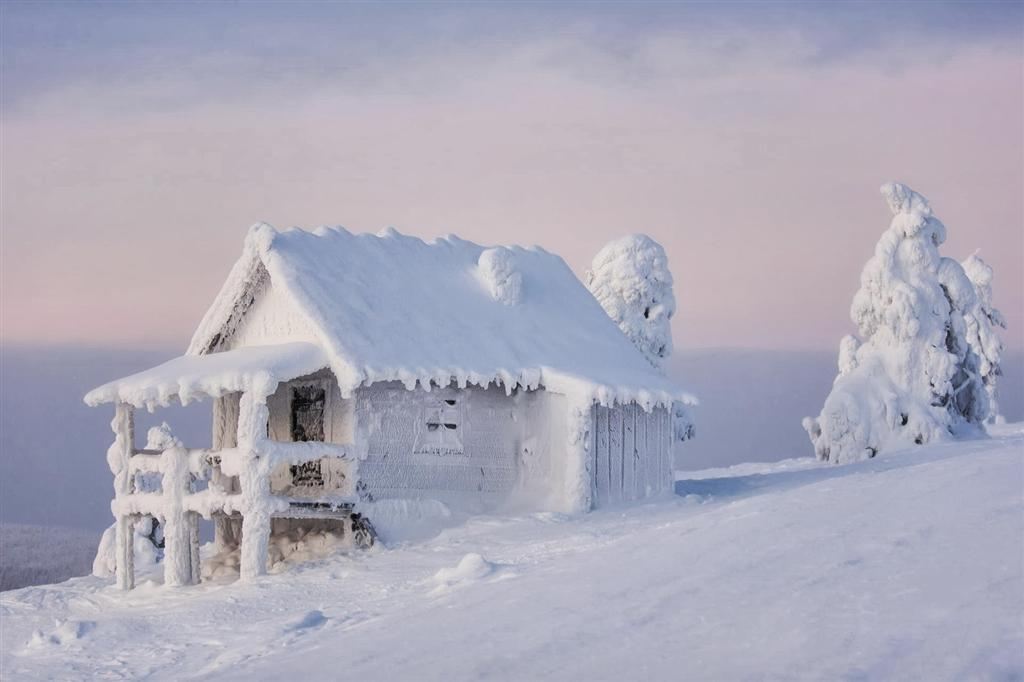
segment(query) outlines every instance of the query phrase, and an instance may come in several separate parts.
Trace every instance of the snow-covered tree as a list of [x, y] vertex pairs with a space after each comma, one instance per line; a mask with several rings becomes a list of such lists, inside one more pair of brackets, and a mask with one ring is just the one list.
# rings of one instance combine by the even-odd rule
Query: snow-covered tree
[[[646, 235], [634, 234], [611, 241], [599, 251], [586, 275], [586, 285], [611, 318], [654, 366], [660, 368], [673, 350], [671, 322], [676, 306], [673, 290], [673, 281], [664, 247]], [[695, 437], [695, 428], [690, 409], [682, 403], [675, 403], [672, 410], [674, 439], [679, 443]]]
[[996, 329], [1006, 328], [1006, 322], [1001, 312], [992, 305], [992, 285], [993, 269], [975, 253], [962, 262], [962, 266], [975, 291], [975, 305], [965, 313], [968, 343], [980, 360], [979, 371], [989, 399], [989, 413], [988, 422], [1001, 421], [996, 394], [997, 379], [1001, 374], [1001, 362], [1002, 344]]
[[926, 199], [902, 184], [890, 183], [881, 188], [894, 217], [862, 272], [860, 289], [856, 294], [850, 311], [862, 340], [847, 336], [841, 342], [839, 372], [819, 417], [803, 420], [819, 459], [840, 463], [859, 460], [901, 445], [942, 440], [977, 428], [989, 415], [989, 401], [979, 370], [981, 362], [968, 340], [966, 316], [976, 305], [976, 291], [958, 261], [940, 256], [938, 248], [946, 238], [946, 227], [935, 217]]
[[587, 286], [608, 314], [654, 366], [659, 367], [672, 352], [671, 319], [675, 311], [675, 300], [672, 288], [673, 280], [663, 247], [646, 235], [636, 234], [616, 239], [604, 246], [595, 257], [586, 277]]

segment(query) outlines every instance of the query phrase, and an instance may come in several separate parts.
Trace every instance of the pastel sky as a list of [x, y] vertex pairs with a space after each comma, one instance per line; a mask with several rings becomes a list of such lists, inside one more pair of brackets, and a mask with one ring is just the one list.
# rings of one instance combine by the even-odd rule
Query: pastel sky
[[0, 338], [4, 343], [118, 345], [182, 349], [238, 254], [248, 225], [263, 220], [281, 227], [339, 224], [360, 232], [390, 226], [425, 238], [452, 232], [482, 243], [538, 244], [561, 254], [580, 275], [605, 241], [627, 232], [645, 232], [665, 245], [675, 274], [679, 309], [674, 330], [677, 347], [833, 348], [853, 327], [847, 314], [859, 273], [890, 218], [877, 187], [888, 180], [904, 181], [929, 198], [950, 232], [943, 253], [961, 260], [976, 249], [995, 267], [996, 302], [1009, 320], [1008, 344], [1024, 347], [1024, 3], [570, 3], [340, 4], [320, 3], [4, 3], [2, 7], [2, 198]]

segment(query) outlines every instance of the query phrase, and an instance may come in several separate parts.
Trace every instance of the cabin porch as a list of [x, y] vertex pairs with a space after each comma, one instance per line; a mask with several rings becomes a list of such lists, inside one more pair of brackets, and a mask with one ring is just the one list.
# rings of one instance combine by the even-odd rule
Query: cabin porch
[[[268, 437], [268, 399], [280, 383], [319, 371], [325, 364], [318, 348], [310, 344], [284, 344], [277, 346], [246, 348], [203, 356], [186, 356], [96, 389], [86, 397], [89, 403], [115, 402], [115, 414], [111, 425], [115, 438], [106, 458], [114, 476], [115, 497], [111, 507], [116, 520], [116, 581], [122, 589], [131, 589], [135, 582], [133, 537], [135, 524], [146, 515], [159, 520], [164, 529], [164, 568], [166, 585], [194, 584], [200, 580], [199, 518], [214, 521], [215, 543], [223, 550], [235, 545], [240, 549], [239, 574], [244, 581], [266, 573], [271, 526], [286, 520], [321, 520], [337, 522], [356, 544], [372, 544], [373, 528], [355, 512], [358, 459], [351, 445], [320, 442], [277, 442]], [[168, 434], [156, 449], [135, 447], [134, 410], [204, 399], [213, 398], [215, 426], [211, 448], [189, 448]], [[321, 485], [308, 485], [314, 477]]]
[[[222, 551], [237, 545], [241, 549], [240, 576], [244, 581], [267, 572], [267, 548], [274, 520], [333, 520], [343, 525], [343, 531], [358, 547], [372, 544], [372, 528], [354, 511], [357, 462], [347, 447], [320, 443], [278, 443], [256, 438], [231, 449], [188, 448], [174, 441], [164, 450], [134, 448], [134, 406], [120, 401], [116, 406], [112, 427], [116, 437], [108, 455], [115, 481], [115, 496], [112, 507], [116, 520], [116, 583], [123, 589], [132, 589], [135, 583], [133, 540], [135, 524], [147, 515], [159, 520], [164, 530], [164, 576], [166, 585], [189, 585], [200, 581], [199, 518], [214, 521], [215, 542]], [[328, 466], [350, 485], [316, 494], [297, 496], [284, 491], [275, 493], [271, 481], [273, 472], [301, 470], [302, 466], [314, 462], [324, 469]]]

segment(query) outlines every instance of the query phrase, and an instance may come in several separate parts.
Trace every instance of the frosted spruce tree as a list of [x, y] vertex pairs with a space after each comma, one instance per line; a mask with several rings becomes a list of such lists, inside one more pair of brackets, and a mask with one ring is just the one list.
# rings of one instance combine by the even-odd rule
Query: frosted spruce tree
[[[672, 278], [665, 249], [647, 235], [633, 234], [609, 242], [596, 255], [586, 275], [586, 282], [589, 289], [610, 317], [653, 365], [660, 369], [673, 350], [671, 320], [676, 308]], [[684, 441], [694, 437], [694, 424], [686, 405], [676, 404], [673, 408], [674, 433], [677, 441]]]
[[671, 321], [676, 305], [672, 288], [673, 280], [663, 247], [646, 235], [634, 234], [608, 242], [596, 255], [586, 276], [587, 286], [608, 314], [654, 366], [659, 367], [672, 353]]
[[946, 238], [946, 227], [935, 217], [926, 199], [902, 184], [890, 183], [880, 188], [894, 216], [862, 272], [860, 288], [854, 298], [850, 313], [862, 340], [846, 336], [840, 344], [839, 373], [819, 417], [803, 419], [818, 458], [839, 464], [869, 458], [882, 450], [945, 439], [974, 430], [989, 416], [989, 401], [981, 378], [979, 357], [968, 342], [966, 315], [976, 304], [975, 290], [958, 261], [940, 256], [938, 248]]
[[974, 288], [975, 296], [975, 305], [967, 311], [965, 318], [968, 344], [979, 358], [979, 372], [987, 394], [989, 403], [989, 415], [986, 421], [994, 423], [1002, 420], [999, 410], [996, 393], [997, 378], [1001, 375], [1001, 364], [1002, 344], [996, 329], [1006, 329], [1006, 322], [1001, 312], [992, 305], [992, 287], [993, 269], [975, 253], [962, 262], [962, 267]]

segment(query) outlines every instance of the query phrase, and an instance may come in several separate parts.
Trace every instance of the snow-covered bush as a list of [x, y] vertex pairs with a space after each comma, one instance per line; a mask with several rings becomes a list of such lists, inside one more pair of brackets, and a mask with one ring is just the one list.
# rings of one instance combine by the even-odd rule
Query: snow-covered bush
[[663, 247], [648, 236], [636, 234], [620, 238], [605, 245], [594, 258], [586, 277], [588, 287], [607, 313], [653, 365], [657, 367], [672, 353], [671, 321], [676, 305], [672, 288], [673, 280]]
[[1002, 420], [997, 403], [996, 390], [997, 379], [1001, 374], [1002, 343], [997, 332], [998, 328], [1006, 329], [1006, 322], [1001, 312], [992, 305], [992, 287], [993, 269], [975, 253], [962, 262], [962, 266], [975, 291], [975, 305], [965, 313], [968, 343], [979, 359], [980, 363], [978, 370], [984, 384], [989, 400], [989, 422], [997, 422]]
[[894, 217], [861, 274], [861, 285], [850, 312], [863, 341], [847, 336], [840, 342], [839, 373], [819, 417], [803, 420], [819, 459], [840, 463], [872, 457], [879, 451], [907, 444], [941, 440], [975, 428], [989, 416], [989, 402], [979, 369], [981, 362], [968, 340], [967, 314], [976, 307], [975, 288], [958, 262], [940, 255], [938, 249], [946, 237], [946, 227], [934, 216], [926, 199], [902, 184], [890, 183], [881, 188]]
[[[135, 570], [140, 573], [147, 572], [162, 559], [162, 551], [153, 540], [157, 529], [155, 521], [151, 516], [145, 516], [135, 523], [133, 536], [134, 558]], [[92, 574], [97, 577], [107, 578], [115, 576], [116, 566], [116, 524], [112, 524], [103, 533], [94, 558]]]
[[[134, 539], [135, 565], [137, 570], [142, 570], [159, 562], [162, 558], [164, 544], [163, 525], [154, 516], [144, 515], [134, 525]], [[116, 560], [116, 523], [107, 528], [101, 538], [93, 564], [93, 575], [100, 577], [111, 577], [115, 574]], [[169, 425], [164, 421], [160, 426], [151, 427], [147, 433], [146, 449], [159, 451], [182, 446], [181, 441], [174, 436]], [[133, 484], [135, 491], [145, 493], [159, 493], [161, 489], [161, 474], [156, 472], [136, 472]]]

